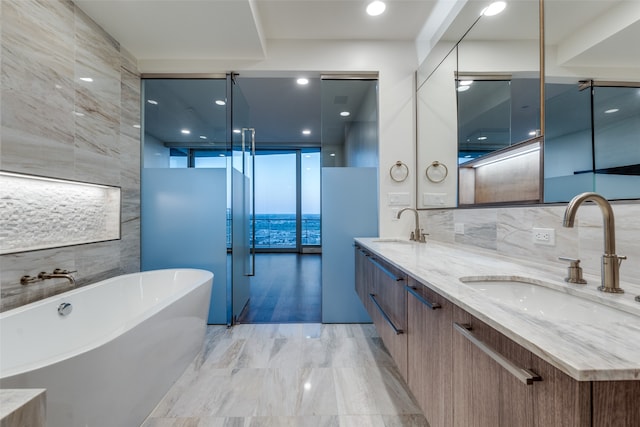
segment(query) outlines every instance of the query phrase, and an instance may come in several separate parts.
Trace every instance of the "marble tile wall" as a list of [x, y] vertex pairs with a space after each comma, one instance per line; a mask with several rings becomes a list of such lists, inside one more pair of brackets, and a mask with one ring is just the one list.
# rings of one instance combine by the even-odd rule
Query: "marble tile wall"
[[0, 121], [0, 169], [10, 171], [117, 186], [122, 188], [121, 240], [0, 256], [0, 312], [68, 290], [68, 282], [50, 280], [27, 286], [19, 285], [20, 276], [60, 268], [75, 270], [78, 286], [120, 274], [139, 271], [140, 249], [139, 235], [140, 223], [140, 141], [139, 130], [140, 116], [140, 81], [135, 59], [69, 0], [1, 0], [0, 5]]
[[[582, 206], [578, 209], [575, 228], [563, 228], [562, 223], [566, 205], [533, 206], [421, 211], [421, 220], [423, 227], [431, 239], [443, 242], [461, 244], [493, 251], [501, 255], [538, 261], [544, 263], [566, 263], [557, 259], [561, 256], [580, 259], [585, 272], [599, 275], [601, 268], [601, 257], [603, 253], [603, 218], [599, 207], [590, 203]], [[640, 220], [640, 201], [612, 202], [615, 217], [616, 243], [616, 251], [618, 255], [625, 255], [629, 258], [621, 264], [621, 280], [640, 284]], [[556, 241], [555, 246], [546, 246], [533, 243], [532, 232], [533, 227], [540, 228], [554, 228]], [[455, 223], [464, 224], [464, 234], [455, 234]]]

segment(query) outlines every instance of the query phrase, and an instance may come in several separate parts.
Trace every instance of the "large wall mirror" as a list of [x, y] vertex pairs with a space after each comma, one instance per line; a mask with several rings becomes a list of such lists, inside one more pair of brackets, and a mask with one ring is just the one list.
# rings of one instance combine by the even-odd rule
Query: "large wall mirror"
[[581, 2], [578, 8], [572, 0], [545, 0], [545, 95], [544, 202], [563, 202], [584, 191], [595, 191], [610, 199], [634, 199], [640, 196], [640, 3], [636, 0], [614, 0]]
[[[417, 189], [417, 208], [453, 207], [458, 205], [500, 202], [511, 200], [539, 201], [541, 196], [539, 179], [540, 164], [539, 140], [541, 125], [540, 90], [540, 25], [538, 0], [522, 0], [509, 3], [504, 11], [494, 16], [481, 15], [482, 11], [490, 2], [467, 2], [449, 31], [445, 33], [436, 47], [418, 71], [417, 112], [418, 131], [417, 166], [419, 173]], [[504, 175], [521, 174], [510, 182], [513, 188], [497, 187], [497, 183], [505, 181]], [[518, 184], [523, 182], [532, 187], [525, 191]], [[448, 53], [444, 60], [437, 60], [448, 47]], [[464, 28], [463, 22], [469, 24], [459, 38], [460, 28]], [[435, 63], [437, 67], [431, 71], [427, 65]], [[507, 161], [497, 161], [503, 158], [512, 159]]]
[[[637, 0], [582, 1], [578, 8], [574, 0], [510, 0], [502, 14], [478, 17], [483, 2], [467, 2], [450, 28], [457, 30], [443, 36], [417, 72], [417, 169], [419, 173], [416, 198], [418, 209], [472, 205], [566, 202], [582, 191], [596, 191], [613, 200], [640, 198], [640, 75], [640, 5]], [[544, 100], [540, 103], [540, 30], [544, 36]], [[433, 180], [425, 172], [434, 162], [448, 166], [448, 176], [441, 181], [442, 173]], [[464, 37], [459, 38], [461, 21], [474, 15], [478, 18], [471, 22]], [[544, 15], [541, 21], [539, 12], [542, 2]]]

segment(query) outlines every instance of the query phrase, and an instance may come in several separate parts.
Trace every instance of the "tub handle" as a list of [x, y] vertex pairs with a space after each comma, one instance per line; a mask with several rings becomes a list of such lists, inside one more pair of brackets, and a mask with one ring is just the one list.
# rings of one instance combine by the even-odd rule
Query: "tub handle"
[[73, 306], [69, 303], [64, 302], [59, 305], [57, 310], [59, 315], [62, 316], [67, 316], [72, 312], [73, 308]]

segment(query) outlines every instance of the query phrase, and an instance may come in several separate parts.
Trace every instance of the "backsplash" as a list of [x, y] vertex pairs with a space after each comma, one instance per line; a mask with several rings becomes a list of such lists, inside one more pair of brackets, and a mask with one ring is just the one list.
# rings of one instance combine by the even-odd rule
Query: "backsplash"
[[121, 240], [4, 255], [0, 257], [0, 312], [68, 290], [67, 280], [50, 280], [25, 286], [19, 284], [20, 277], [58, 268], [73, 270], [79, 286], [119, 274], [139, 271], [140, 249], [139, 235], [140, 223], [140, 80], [135, 61], [118, 43], [68, 0], [1, 0], [0, 5], [0, 66], [1, 70], [0, 115], [0, 170], [121, 187]]
[[[564, 228], [562, 223], [566, 205], [506, 207], [462, 209], [430, 210], [420, 211], [421, 223], [431, 239], [442, 242], [461, 244], [493, 251], [500, 255], [546, 263], [567, 264], [557, 258], [562, 256], [580, 259], [585, 273], [600, 275], [604, 242], [603, 219], [599, 206], [588, 202], [578, 209], [574, 228]], [[620, 280], [640, 285], [640, 220], [640, 200], [626, 202], [611, 202], [615, 216], [616, 246], [617, 255], [626, 255], [628, 259], [622, 262], [620, 270]], [[551, 228], [555, 230], [555, 246], [542, 245], [533, 242], [532, 228]], [[456, 224], [464, 229], [464, 234], [455, 233]]]

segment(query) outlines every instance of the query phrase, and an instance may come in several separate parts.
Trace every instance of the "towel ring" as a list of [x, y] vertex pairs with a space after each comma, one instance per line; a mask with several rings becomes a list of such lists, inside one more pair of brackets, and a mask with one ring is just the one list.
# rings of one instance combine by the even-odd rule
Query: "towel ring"
[[[434, 183], [439, 183], [445, 180], [448, 174], [448, 169], [445, 164], [438, 161], [434, 161], [431, 165], [428, 166], [425, 173], [428, 180]], [[444, 168], [444, 173], [440, 172], [438, 177], [438, 172], [437, 172], [440, 168]]]
[[397, 161], [390, 169], [390, 176], [393, 181], [398, 182], [402, 182], [406, 180], [409, 174], [409, 169], [407, 165], [401, 161]]

